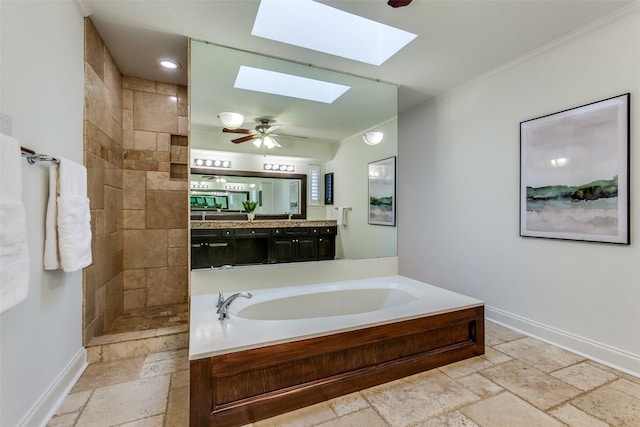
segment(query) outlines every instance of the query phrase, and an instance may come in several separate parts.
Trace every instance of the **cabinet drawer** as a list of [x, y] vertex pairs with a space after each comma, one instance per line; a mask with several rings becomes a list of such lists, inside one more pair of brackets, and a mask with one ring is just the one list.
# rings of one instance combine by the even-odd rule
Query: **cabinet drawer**
[[220, 231], [221, 230], [215, 229], [193, 229], [192, 228], [191, 233], [192, 238], [217, 238], [221, 236]]
[[252, 229], [235, 229], [235, 237], [238, 238], [265, 237], [271, 237], [271, 229], [267, 228], [256, 228]]
[[301, 228], [297, 227], [299, 228], [285, 228], [283, 233], [287, 236], [300, 236], [309, 235], [310, 233], [310, 229], [308, 228]]
[[337, 227], [314, 227], [309, 230], [311, 230], [311, 234], [318, 235], [336, 235], [337, 233]]
[[219, 231], [221, 237], [233, 237], [234, 235], [234, 230], [232, 229], [223, 229]]

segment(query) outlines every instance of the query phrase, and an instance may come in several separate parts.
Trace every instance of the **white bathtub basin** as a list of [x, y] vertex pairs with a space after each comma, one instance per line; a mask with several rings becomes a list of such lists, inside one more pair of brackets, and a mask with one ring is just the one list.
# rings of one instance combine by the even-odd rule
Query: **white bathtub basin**
[[229, 307], [230, 319], [220, 322], [216, 313], [217, 294], [192, 295], [191, 300], [189, 356], [191, 360], [335, 333], [405, 320], [483, 305], [482, 301], [401, 276], [383, 277], [277, 288], [247, 290], [254, 296], [250, 299], [238, 298]]
[[319, 292], [268, 299], [255, 303], [247, 302], [246, 306], [236, 311], [231, 310], [232, 315], [247, 319], [260, 320], [288, 320], [331, 317], [371, 312], [411, 302], [416, 300], [416, 296], [399, 289], [374, 288], [372, 289], [356, 289]]

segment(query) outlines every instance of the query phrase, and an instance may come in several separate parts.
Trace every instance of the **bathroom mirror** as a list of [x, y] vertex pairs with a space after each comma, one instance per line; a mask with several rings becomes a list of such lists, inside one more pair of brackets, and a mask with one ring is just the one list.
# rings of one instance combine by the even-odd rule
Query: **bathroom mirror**
[[229, 214], [239, 213], [243, 211], [242, 201], [250, 200], [259, 202], [256, 211], [256, 219], [274, 219], [287, 218], [304, 219], [306, 215], [306, 175], [294, 174], [288, 174], [284, 175], [273, 173], [242, 171], [221, 171], [215, 175], [204, 169], [192, 168], [190, 179], [191, 185], [190, 196], [191, 218], [201, 218], [203, 212], [211, 219], [229, 219], [237, 217]]
[[[307, 186], [301, 183], [297, 190], [290, 183], [288, 196], [290, 213], [298, 203], [297, 217], [309, 219], [337, 219], [338, 212], [347, 212], [338, 228], [336, 258], [371, 258], [397, 255], [397, 228], [369, 225], [367, 215], [368, 208], [367, 163], [397, 155], [397, 86], [391, 84], [284, 60], [203, 42], [190, 40], [190, 144], [192, 152], [191, 169], [196, 167], [193, 152], [197, 151], [201, 159], [203, 153], [231, 164], [231, 168], [210, 170], [209, 174], [215, 176], [239, 171], [264, 172], [263, 164], [267, 162], [295, 164], [295, 174], [307, 175], [310, 165], [319, 165], [321, 174], [333, 173], [333, 205], [324, 205], [324, 181], [320, 182], [321, 190], [319, 202], [305, 207]], [[339, 85], [347, 90], [332, 102], [316, 101], [291, 96], [268, 93], [276, 83], [269, 84], [259, 90], [242, 88], [237, 85], [242, 67]], [[281, 147], [268, 149], [263, 146], [257, 147], [251, 140], [231, 142], [246, 136], [265, 119], [270, 126], [279, 126], [274, 131], [274, 138]], [[217, 114], [222, 112], [236, 112], [245, 116], [240, 133], [225, 132]], [[368, 131], [384, 132], [383, 142], [374, 146], [365, 144], [361, 136]], [[294, 195], [300, 195], [296, 203]]]

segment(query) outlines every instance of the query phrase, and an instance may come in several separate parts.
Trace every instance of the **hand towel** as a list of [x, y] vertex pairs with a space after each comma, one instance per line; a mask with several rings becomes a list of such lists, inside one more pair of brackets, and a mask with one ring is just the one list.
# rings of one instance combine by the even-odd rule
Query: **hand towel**
[[59, 184], [60, 194], [57, 200], [58, 213], [57, 217], [58, 233], [58, 246], [62, 268], [66, 272], [72, 272], [88, 266], [92, 263], [91, 242], [90, 207], [87, 195], [87, 172], [84, 166], [67, 159], [60, 159], [59, 176]]
[[0, 313], [7, 311], [24, 300], [28, 296], [29, 280], [29, 270], [30, 264], [27, 244], [26, 223], [26, 214], [22, 199], [21, 153], [20, 145], [15, 139], [5, 135], [1, 135], [0, 142]]
[[61, 268], [59, 251], [58, 246], [57, 218], [58, 214], [57, 212], [58, 182], [58, 164], [52, 163], [49, 168], [49, 192], [46, 215], [45, 228], [44, 258], [42, 267], [46, 270], [56, 270]]
[[344, 208], [342, 207], [338, 207], [337, 210], [337, 224], [338, 226], [342, 226], [344, 222]]

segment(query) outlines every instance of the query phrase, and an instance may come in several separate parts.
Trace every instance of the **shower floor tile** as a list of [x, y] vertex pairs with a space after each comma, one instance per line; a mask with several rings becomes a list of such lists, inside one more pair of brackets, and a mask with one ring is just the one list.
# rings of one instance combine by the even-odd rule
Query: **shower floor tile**
[[121, 314], [105, 332], [105, 334], [116, 334], [130, 332], [134, 332], [146, 330], [167, 328], [184, 325], [188, 324], [188, 304], [177, 304], [175, 305], [157, 306], [134, 309]]

